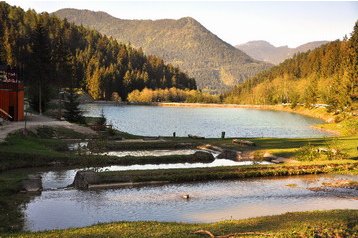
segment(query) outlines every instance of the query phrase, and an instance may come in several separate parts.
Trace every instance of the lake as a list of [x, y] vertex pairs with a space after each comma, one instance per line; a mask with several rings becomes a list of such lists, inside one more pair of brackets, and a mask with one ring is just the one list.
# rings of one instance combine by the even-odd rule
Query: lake
[[[212, 222], [231, 219], [239, 219], [267, 215], [273, 215], [287, 212], [317, 210], [340, 209], [358, 209], [358, 191], [351, 189], [328, 188], [324, 189], [314, 189], [322, 186], [322, 183], [340, 179], [349, 179], [357, 181], [357, 176], [335, 175], [314, 175], [272, 178], [265, 178], [245, 179], [229, 181], [215, 181], [195, 183], [172, 184], [130, 188], [82, 191], [84, 190], [65, 189], [46, 190], [47, 185], [56, 185], [50, 181], [55, 182], [62, 178], [66, 178], [73, 173], [69, 171], [61, 171], [43, 175], [45, 189], [40, 195], [33, 198], [28, 204], [24, 205], [23, 211], [25, 215], [25, 230], [37, 231], [42, 230], [86, 226], [102, 222], [125, 221], [146, 221], [144, 220], [187, 222]], [[189, 200], [183, 198], [184, 193], [191, 195]]]
[[186, 136], [190, 134], [208, 137], [220, 137], [222, 131], [226, 131], [226, 137], [265, 137], [288, 138], [317, 137], [328, 136], [328, 133], [312, 128], [313, 125], [324, 123], [322, 120], [287, 112], [273, 111], [242, 108], [199, 108], [177, 107], [139, 106], [135, 106], [108, 104], [95, 104], [81, 104], [86, 116], [100, 116], [102, 109], [108, 123], [112, 124], [116, 129], [133, 134], [147, 136], [172, 136], [173, 132], [176, 132], [177, 136]]

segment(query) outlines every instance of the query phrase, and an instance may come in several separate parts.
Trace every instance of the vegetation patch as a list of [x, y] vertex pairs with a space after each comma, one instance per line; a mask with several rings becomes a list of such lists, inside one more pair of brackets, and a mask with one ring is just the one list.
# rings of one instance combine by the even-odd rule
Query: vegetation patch
[[246, 178], [269, 176], [281, 176], [298, 175], [311, 174], [328, 173], [353, 170], [357, 169], [358, 161], [347, 160], [343, 161], [314, 162], [308, 162], [297, 165], [264, 165], [242, 166], [223, 167], [203, 168], [179, 169], [151, 170], [147, 170], [143, 171], [139, 170], [133, 171], [115, 171], [95, 172], [96, 181], [92, 184], [122, 183], [133, 182], [164, 181], [175, 183], [180, 182], [190, 182], [216, 180], [222, 180]]
[[267, 234], [273, 237], [356, 237], [358, 234], [358, 210], [332, 210], [330, 211], [321, 211], [301, 212], [287, 213], [282, 215], [270, 216], [240, 220], [231, 220], [207, 224], [196, 224], [164, 222], [120, 222], [95, 225], [90, 227], [40, 232], [11, 234], [12, 237], [69, 237], [73, 238], [80, 237], [119, 237], [137, 237], [156, 237], [185, 238], [189, 237], [193, 238], [206, 237], [195, 233], [196, 231], [201, 230], [209, 231], [217, 236], [236, 237], [264, 237], [260, 234]]

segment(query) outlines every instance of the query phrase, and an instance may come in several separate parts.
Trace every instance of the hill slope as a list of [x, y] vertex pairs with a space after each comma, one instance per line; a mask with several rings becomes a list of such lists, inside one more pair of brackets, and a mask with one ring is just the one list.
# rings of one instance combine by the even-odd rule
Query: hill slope
[[203, 88], [207, 87], [216, 90], [222, 90], [243, 81], [249, 77], [271, 66], [270, 64], [265, 63], [254, 60], [243, 52], [228, 44], [209, 31], [193, 18], [187, 17], [176, 20], [165, 19], [161, 20], [124, 20], [113, 17], [106, 13], [102, 12], [95, 12], [87, 10], [63, 9], [53, 13], [62, 18], [66, 18], [71, 22], [78, 24], [82, 24], [97, 30], [106, 35], [112, 36], [121, 42], [127, 43], [129, 42], [136, 47], [142, 47], [145, 53], [157, 55], [163, 58], [166, 62], [171, 63], [179, 67], [196, 79], [199, 88]]
[[307, 43], [302, 45], [295, 48], [289, 48], [288, 46], [284, 46], [276, 47], [266, 41], [251, 41], [244, 44], [237, 45], [236, 47], [255, 59], [265, 61], [274, 64], [278, 64], [282, 62], [286, 59], [293, 57], [295, 53], [304, 52], [314, 49], [324, 44], [328, 43], [328, 41], [316, 41]]
[[[19, 67], [23, 70], [22, 77], [28, 87], [35, 89], [29, 94], [34, 97], [37, 93], [36, 86], [41, 84], [41, 89], [49, 95], [43, 101], [49, 100], [50, 92], [53, 87], [61, 88], [71, 86], [81, 87], [95, 99], [111, 99], [112, 95], [117, 97], [118, 93], [124, 101], [129, 93], [136, 89], [141, 90], [145, 87], [154, 89], [175, 87], [182, 89], [196, 89], [195, 80], [189, 77], [178, 68], [164, 64], [163, 60], [155, 56], [145, 56], [142, 51], [120, 43], [103, 35], [96, 31], [72, 24], [46, 13], [39, 14], [32, 10], [25, 11], [20, 8], [11, 6], [4, 2], [0, 2], [0, 58], [0, 64], [6, 64]], [[47, 96], [42, 92], [42, 97]]]
[[330, 109], [343, 111], [351, 108], [352, 103], [358, 99], [358, 22], [357, 21], [350, 39], [346, 39], [342, 41], [336, 41], [328, 43], [308, 52], [295, 55], [292, 59], [288, 59], [279, 65], [259, 74], [240, 85], [226, 95], [225, 101], [228, 103], [267, 104], [290, 103], [293, 107], [298, 104], [304, 104], [309, 107], [313, 104], [319, 103], [328, 104]]

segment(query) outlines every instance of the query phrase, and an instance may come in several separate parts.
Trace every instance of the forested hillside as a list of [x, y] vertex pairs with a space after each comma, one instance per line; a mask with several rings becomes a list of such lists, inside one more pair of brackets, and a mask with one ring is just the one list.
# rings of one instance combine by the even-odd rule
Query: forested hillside
[[53, 13], [61, 18], [65, 18], [72, 22], [93, 28], [108, 36], [112, 36], [122, 42], [129, 42], [136, 47], [142, 47], [144, 52], [157, 55], [161, 57], [166, 61], [178, 66], [190, 76], [195, 78], [199, 89], [207, 88], [216, 91], [221, 91], [225, 89], [231, 88], [239, 82], [243, 81], [259, 72], [272, 66], [271, 64], [261, 62], [253, 59], [238, 49], [223, 41], [218, 37], [209, 31], [193, 18], [187, 17], [176, 20], [167, 19], [159, 20], [127, 20], [115, 18], [104, 12], [95, 12], [87, 10], [63, 9]]
[[305, 52], [309, 50], [312, 50], [324, 44], [328, 43], [328, 41], [316, 41], [307, 43], [299, 46], [295, 48], [290, 48], [287, 46], [282, 46], [276, 47], [268, 42], [266, 41], [251, 41], [244, 44], [237, 45], [236, 47], [255, 59], [265, 61], [277, 65], [285, 60], [294, 56], [294, 54], [301, 52]]
[[279, 65], [248, 80], [244, 83], [238, 86], [231, 92], [226, 95], [225, 101], [229, 103], [258, 104], [266, 104], [289, 103], [293, 106], [302, 103], [308, 106], [318, 103], [328, 104], [330, 109], [343, 110], [349, 108], [353, 100], [357, 100], [358, 96], [358, 21], [357, 21], [350, 39], [345, 38], [342, 42], [338, 40], [324, 45], [312, 51], [298, 54], [291, 59], [285, 61]]
[[46, 13], [39, 14], [32, 10], [25, 11], [20, 8], [11, 6], [4, 2], [0, 2], [0, 64], [8, 64], [18, 68], [21, 77], [29, 88], [29, 95], [33, 102], [39, 99], [38, 94], [42, 94], [41, 100], [44, 107], [50, 96], [50, 92], [67, 86], [81, 87], [95, 99], [110, 99], [112, 95], [120, 95], [124, 100], [130, 92], [136, 89], [141, 90], [146, 87], [154, 89], [175, 87], [182, 89], [196, 89], [195, 79], [190, 78], [176, 67], [164, 64], [163, 60], [155, 56], [146, 56], [141, 49], [137, 50], [130, 46], [118, 42], [94, 30], [89, 30], [84, 27], [73, 24]]

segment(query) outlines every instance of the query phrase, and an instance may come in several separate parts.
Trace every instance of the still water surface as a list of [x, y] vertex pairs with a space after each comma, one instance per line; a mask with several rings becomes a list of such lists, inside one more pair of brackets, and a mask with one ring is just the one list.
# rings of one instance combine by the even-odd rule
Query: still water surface
[[148, 136], [171, 136], [174, 131], [179, 136], [186, 136], [190, 134], [198, 135], [208, 137], [220, 137], [222, 131], [225, 131], [227, 137], [279, 137], [283, 138], [316, 137], [328, 135], [327, 133], [311, 128], [312, 125], [323, 123], [323, 121], [316, 119], [296, 114], [284, 112], [238, 108], [196, 108], [174, 107], [138, 106], [129, 106], [109, 104], [83, 104], [82, 109], [86, 111], [86, 116], [100, 116], [102, 109], [107, 120], [117, 129], [134, 134]]
[[[103, 222], [122, 221], [141, 221], [148, 220], [186, 222], [211, 222], [228, 219], [237, 219], [267, 215], [281, 214], [285, 212], [332, 209], [358, 209], [358, 191], [350, 189], [330, 189], [318, 191], [312, 191], [308, 189], [321, 186], [323, 182], [339, 179], [346, 179], [348, 176], [336, 175], [311, 175], [296, 177], [287, 177], [272, 179], [263, 178], [259, 179], [250, 179], [230, 181], [220, 181], [200, 183], [171, 184], [159, 186], [85, 191], [72, 189], [68, 190], [62, 189], [44, 191], [41, 195], [36, 197], [24, 207], [25, 221], [25, 229], [34, 231], [59, 228], [80, 227]], [[187, 200], [182, 198], [183, 194], [190, 194], [191, 199]], [[358, 180], [356, 175], [348, 179]], [[295, 184], [295, 187], [286, 185]]]

